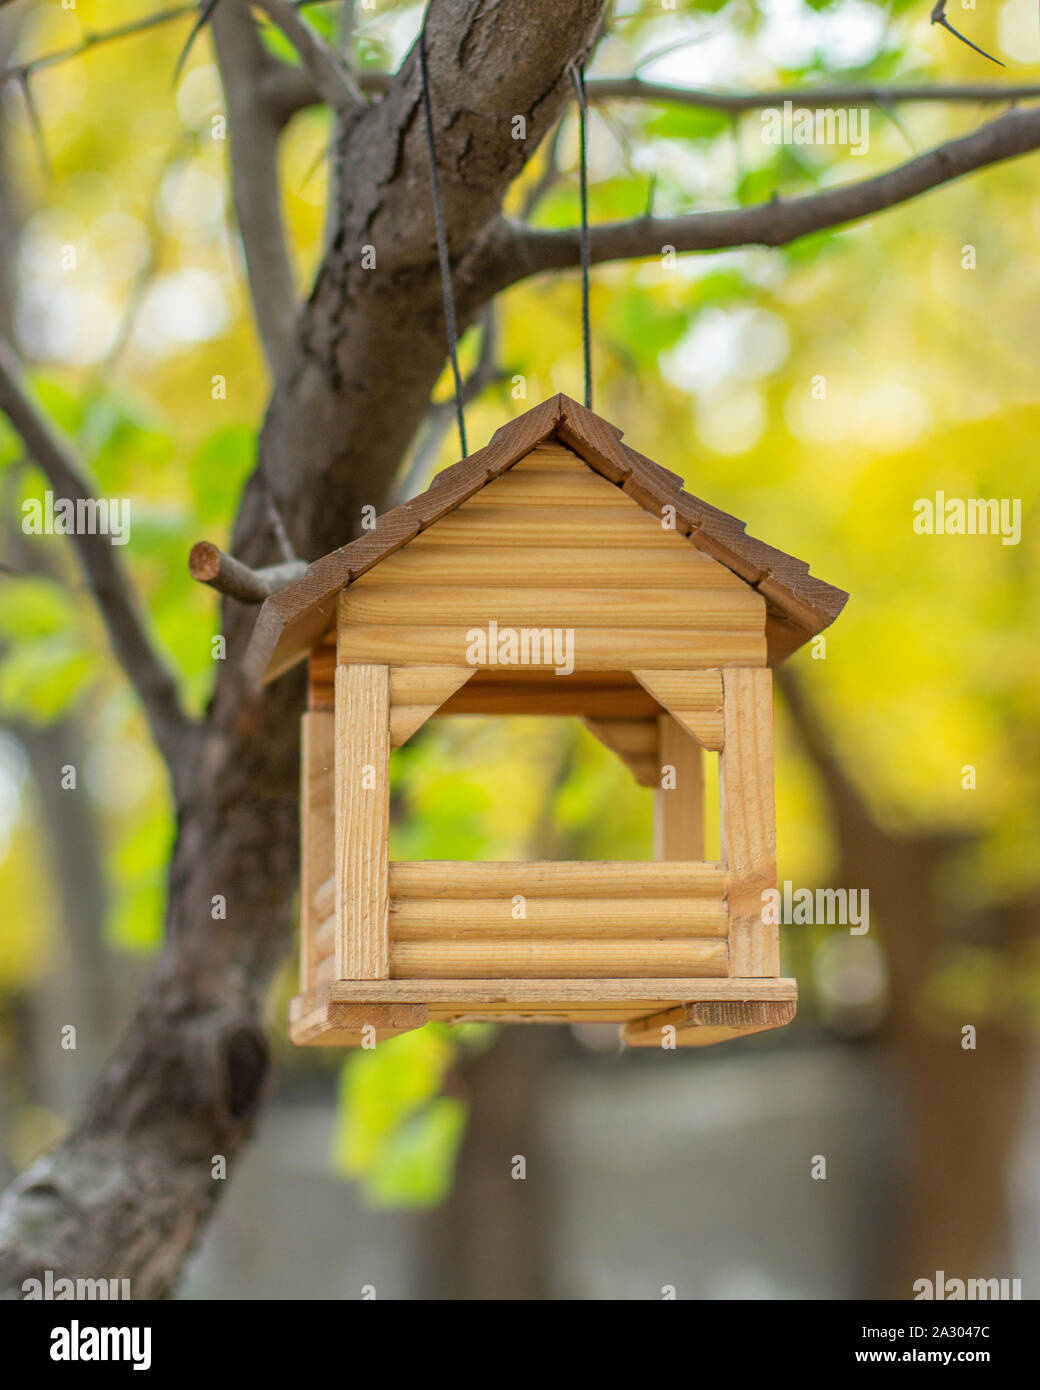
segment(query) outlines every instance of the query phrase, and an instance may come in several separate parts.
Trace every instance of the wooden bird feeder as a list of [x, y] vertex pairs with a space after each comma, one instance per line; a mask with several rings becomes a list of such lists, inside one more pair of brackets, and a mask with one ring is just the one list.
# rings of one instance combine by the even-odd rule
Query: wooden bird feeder
[[[561, 394], [500, 428], [486, 448], [440, 473], [426, 492], [381, 516], [372, 532], [313, 563], [302, 579], [265, 599], [247, 657], [252, 676], [266, 681], [309, 657], [309, 703], [302, 719], [301, 993], [291, 1003], [291, 1035], [295, 1044], [353, 1045], [417, 1028], [427, 1021], [617, 1021], [630, 1045], [705, 1044], [786, 1024], [795, 1013], [796, 981], [780, 977], [778, 930], [762, 921], [762, 891], [776, 885], [771, 668], [835, 619], [848, 595], [809, 575], [807, 565], [746, 535], [743, 523], [682, 491], [682, 479], [625, 446], [616, 427]], [[389, 757], [435, 714], [576, 714], [656, 795], [654, 862], [392, 862], [388, 854]], [[704, 749], [719, 754], [721, 862], [704, 862]]]

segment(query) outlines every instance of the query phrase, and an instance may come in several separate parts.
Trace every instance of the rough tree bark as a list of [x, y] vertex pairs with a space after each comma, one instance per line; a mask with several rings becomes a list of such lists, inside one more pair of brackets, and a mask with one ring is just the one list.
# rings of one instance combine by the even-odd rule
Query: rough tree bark
[[[259, 1018], [265, 991], [286, 949], [297, 868], [297, 729], [302, 684], [290, 675], [259, 695], [244, 688], [238, 666], [256, 611], [228, 602], [222, 614], [228, 649], [205, 720], [191, 736], [177, 809], [178, 835], [171, 868], [165, 946], [130, 1028], [68, 1138], [10, 1188], [0, 1218], [0, 1287], [18, 1297], [22, 1281], [50, 1267], [72, 1277], [127, 1276], [137, 1298], [167, 1295], [221, 1190], [211, 1174], [214, 1155], [233, 1157], [249, 1134], [266, 1082], [269, 1053]], [[260, 473], [246, 488], [230, 548], [237, 557], [256, 567], [280, 560], [269, 523], [265, 478], [298, 555], [313, 559], [356, 535], [363, 505], [382, 507], [443, 365], [444, 338], [417, 60], [413, 50], [380, 102], [342, 118], [335, 156], [345, 176], [339, 226], [310, 298], [299, 315], [259, 441]], [[562, 0], [546, 8], [480, 3], [432, 6], [426, 28], [445, 213], [453, 248], [460, 324], [471, 322], [487, 294], [474, 267], [508, 188], [572, 92], [566, 66], [586, 52], [602, 16], [603, 0]], [[225, 0], [216, 13], [218, 52], [223, 32], [242, 16]], [[227, 921], [213, 921], [210, 902], [217, 893], [227, 898]], [[527, 140], [512, 139], [512, 115], [526, 117]], [[377, 269], [361, 269], [363, 245], [376, 248]]]
[[[289, 675], [261, 694], [245, 689], [238, 668], [255, 612], [225, 600], [221, 621], [229, 644], [204, 721], [190, 726], [170, 700], [172, 682], [149, 646], [110, 556], [82, 544], [82, 558], [106, 613], [110, 638], [138, 692], [171, 770], [178, 831], [169, 880], [166, 941], [134, 1020], [67, 1139], [14, 1183], [0, 1207], [0, 1289], [18, 1297], [23, 1280], [49, 1268], [76, 1277], [128, 1276], [136, 1298], [167, 1294], [222, 1188], [210, 1175], [214, 1155], [232, 1158], [248, 1136], [263, 1095], [269, 1060], [259, 1014], [270, 979], [286, 948], [296, 877], [297, 722], [303, 683]], [[383, 506], [444, 362], [444, 331], [415, 49], [371, 106], [349, 101], [351, 84], [308, 35], [300, 70], [283, 68], [255, 42], [246, 0], [220, 0], [211, 19], [230, 120], [232, 182], [257, 325], [275, 385], [258, 447], [258, 469], [243, 494], [230, 549], [255, 569], [284, 560], [272, 529], [271, 499], [299, 556], [313, 559], [356, 535], [363, 505]], [[588, 54], [603, 18], [606, 0], [559, 0], [539, 6], [501, 0], [433, 0], [425, 20], [440, 172], [460, 325], [471, 323], [494, 293], [527, 275], [577, 263], [577, 236], [526, 230], [501, 216], [503, 195], [572, 95], [568, 64]], [[663, 221], [646, 218], [593, 231], [593, 258], [653, 255], [667, 242], [681, 250], [784, 241], [890, 207], [987, 164], [1040, 147], [1040, 111], [1005, 114], [975, 133], [880, 176], [805, 198]], [[330, 244], [308, 301], [297, 307], [277, 200], [278, 132], [318, 87], [337, 111]], [[47, 458], [64, 486], [80, 486], [60, 445], [28, 408], [9, 354], [0, 353], [0, 402], [39, 461]], [[262, 5], [287, 32], [298, 19], [280, 0]], [[210, 902], [218, 894], [227, 898], [227, 921], [213, 921]], [[376, 269], [363, 269], [361, 251], [375, 248]], [[514, 139], [515, 116], [526, 119], [525, 139]]]

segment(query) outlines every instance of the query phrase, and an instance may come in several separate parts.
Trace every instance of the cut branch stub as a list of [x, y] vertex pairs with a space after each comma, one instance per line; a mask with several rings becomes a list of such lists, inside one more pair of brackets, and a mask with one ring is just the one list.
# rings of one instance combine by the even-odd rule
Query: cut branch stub
[[296, 560], [254, 570], [208, 541], [200, 541], [193, 546], [189, 558], [189, 569], [193, 578], [242, 603], [261, 604], [266, 598], [302, 578], [308, 567], [305, 561]]

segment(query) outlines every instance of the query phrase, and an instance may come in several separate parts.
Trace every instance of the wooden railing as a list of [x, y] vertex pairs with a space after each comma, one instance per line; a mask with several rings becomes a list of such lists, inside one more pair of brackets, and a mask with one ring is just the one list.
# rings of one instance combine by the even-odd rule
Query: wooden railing
[[[606, 978], [724, 977], [729, 971], [727, 900], [728, 874], [721, 865], [701, 862], [585, 862], [485, 863], [428, 861], [389, 864], [390, 977], [395, 979]], [[335, 883], [329, 878], [313, 897], [315, 982], [334, 979]]]

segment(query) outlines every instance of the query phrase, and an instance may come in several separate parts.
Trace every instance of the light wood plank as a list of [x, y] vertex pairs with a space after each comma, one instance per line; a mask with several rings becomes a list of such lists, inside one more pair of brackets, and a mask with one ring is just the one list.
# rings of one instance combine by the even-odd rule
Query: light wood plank
[[[581, 671], [616, 670], [627, 662], [634, 668], [654, 667], [666, 660], [679, 669], [693, 669], [724, 666], [761, 666], [765, 660], [766, 646], [763, 626], [752, 612], [724, 631], [684, 628], [575, 628], [573, 643], [575, 669]], [[408, 653], [417, 664], [465, 664], [472, 645], [469, 626], [404, 627], [370, 625], [345, 627], [340, 642], [340, 660], [354, 663], [395, 665]], [[517, 669], [556, 669], [553, 659]], [[479, 669], [499, 665], [488, 660]]]
[[392, 748], [403, 746], [444, 703], [471, 678], [477, 668], [470, 666], [420, 666], [416, 667], [393, 667], [390, 672], [390, 744]]
[[668, 529], [635, 502], [627, 509], [617, 509], [613, 502], [583, 505], [578, 516], [554, 505], [524, 507], [522, 526], [510, 509], [486, 504], [481, 491], [476, 497], [440, 519], [409, 544], [425, 548], [464, 545], [504, 545], [517, 548], [536, 548], [551, 554], [556, 545], [573, 545], [578, 534], [583, 547], [617, 552], [655, 550], [666, 551], [677, 545], [695, 549], [689, 540]]
[[539, 1004], [572, 1006], [608, 1002], [638, 1004], [645, 1013], [691, 1001], [742, 1000], [797, 1000], [797, 983], [793, 978], [735, 979], [726, 977], [586, 979], [579, 977], [563, 979], [538, 978], [443, 980], [396, 979], [377, 981], [339, 980], [312, 989], [290, 1001], [290, 1018], [297, 1018], [326, 1002], [426, 1002], [429, 1006], [446, 1007], [492, 1006], [521, 1008]]
[[771, 670], [723, 670], [724, 724], [724, 748], [720, 761], [721, 830], [722, 856], [730, 871], [731, 973], [744, 977], [779, 975], [779, 943], [777, 926], [763, 923], [762, 891], [776, 888], [776, 851], [772, 677]]
[[335, 724], [336, 866], [337, 877], [334, 970], [338, 979], [377, 979], [389, 976], [388, 889], [389, 782], [389, 668], [385, 665], [344, 664], [337, 667]]
[[390, 728], [389, 732], [391, 749], [404, 746], [408, 741], [438, 711], [439, 705], [430, 705], [425, 707], [409, 706], [390, 710]]
[[726, 976], [729, 960], [726, 940], [677, 939], [665, 941], [603, 941], [526, 939], [505, 942], [480, 940], [393, 943], [391, 950], [391, 974], [393, 978], [458, 980], [496, 975], [503, 978], [564, 978], [575, 976], [587, 979], [662, 976]]
[[481, 505], [522, 509], [529, 506], [564, 505], [574, 506], [595, 505], [613, 507], [624, 510], [636, 505], [622, 490], [587, 468], [579, 466], [580, 470], [563, 470], [542, 466], [526, 469], [514, 468], [484, 488], [480, 493]]
[[552, 440], [539, 444], [513, 466], [509, 473], [548, 468], [558, 471], [579, 469], [589, 473], [595, 478], [602, 481], [608, 486], [614, 486], [592, 470], [577, 453], [562, 443]]
[[[351, 589], [373, 586], [449, 586], [464, 581], [467, 586], [505, 587], [511, 589], [546, 588], [549, 580], [566, 588], [599, 590], [616, 586], [620, 575], [615, 567], [604, 566], [602, 550], [582, 543], [577, 528], [563, 545], [551, 547], [511, 547], [462, 544], [448, 552], [443, 547], [424, 544], [426, 532], [353, 582]], [[673, 547], [628, 550], [623, 561], [623, 580], [636, 588], [654, 590], [740, 589], [749, 587], [739, 577], [684, 540]]]
[[[512, 1002], [439, 998], [443, 991], [482, 992], [482, 982], [456, 981], [395, 981], [366, 984], [365, 988], [392, 989], [415, 987], [438, 998], [425, 1005], [405, 1002], [337, 1002], [328, 998], [331, 991], [350, 987], [345, 981], [313, 990], [291, 1001], [290, 1037], [296, 1045], [360, 1046], [366, 1025], [375, 1027], [377, 1042], [433, 1019], [454, 1024], [464, 1022], [539, 1023], [646, 1023], [668, 1011], [663, 1000], [649, 1016], [646, 1010], [655, 1008], [653, 1001], [635, 998], [610, 1000], [568, 999], [577, 981], [494, 981], [498, 989], [518, 987], [545, 995], [555, 990], [561, 997], [553, 1001], [543, 997]], [[702, 995], [730, 983], [717, 978], [692, 981], [657, 981], [665, 990], [688, 983]], [[678, 1046], [706, 1045], [713, 1030], [702, 1024], [677, 1035]], [[618, 994], [642, 987], [644, 981], [593, 981], [593, 985]], [[690, 1004], [679, 1007], [693, 1011], [719, 1005]], [[754, 985], [774, 985], [793, 982], [758, 982]], [[650, 1034], [652, 1042], [659, 1042], [659, 1035]], [[793, 1011], [793, 1002], [780, 1006]], [[647, 1045], [637, 1038], [632, 1045]], [[746, 1000], [736, 1006], [746, 1010]]]
[[359, 1046], [371, 1040], [377, 1045], [388, 1038], [421, 1027], [427, 1022], [428, 1012], [424, 1004], [406, 1003], [357, 1003], [353, 1004], [332, 1002], [323, 1004], [290, 1023], [290, 1039], [296, 1046]]
[[390, 892], [393, 900], [418, 899], [510, 898], [519, 893], [529, 899], [562, 897], [593, 899], [597, 898], [698, 897], [722, 900], [729, 886], [726, 870], [719, 864], [699, 862], [675, 862], [664, 865], [648, 861], [560, 861], [498, 862], [403, 861], [390, 864]]
[[666, 1038], [676, 1046], [709, 1046], [743, 1036], [784, 1026], [793, 1020], [796, 1010], [795, 1001], [745, 1001], [687, 1003], [665, 1011], [629, 1022], [621, 1031], [621, 1039], [627, 1046], [662, 1047]]
[[597, 731], [608, 740], [607, 746], [621, 754], [632, 754], [656, 756], [658, 744], [657, 720], [653, 718], [635, 720], [625, 719], [584, 720], [585, 725], [593, 732]]
[[[727, 895], [728, 873], [722, 865], [700, 861], [661, 863], [650, 861], [539, 861], [517, 862], [445, 861], [398, 861], [389, 864], [390, 897], [395, 901], [439, 899], [497, 899], [519, 893], [526, 898], [564, 897], [583, 899], [698, 897], [720, 901]], [[322, 922], [335, 912], [335, 877], [331, 876], [313, 893], [313, 908]]]
[[[596, 899], [540, 899], [525, 903], [526, 917], [514, 918], [510, 900], [474, 899], [408, 899], [390, 902], [389, 928], [391, 951], [397, 943], [418, 942], [432, 945], [442, 941], [496, 942], [506, 944], [529, 938], [536, 940], [570, 939], [597, 942], [668, 940], [694, 938], [726, 940], [730, 924], [725, 901], [654, 899], [648, 902]], [[318, 926], [314, 934], [313, 958], [317, 970], [331, 953], [335, 937], [335, 916], [330, 916]], [[328, 971], [319, 978], [333, 978]]]
[[561, 1005], [554, 1007], [527, 1007], [522, 1009], [498, 1008], [487, 1006], [453, 1009], [435, 1006], [430, 1010], [429, 1019], [450, 1024], [472, 1023], [575, 1024], [602, 1023], [622, 1024], [639, 1016], [638, 1006], [626, 1005], [613, 1006], [601, 1005], [593, 1009], [580, 1009], [572, 1006]]
[[484, 626], [493, 621], [501, 628], [508, 626], [595, 628], [678, 627], [700, 631], [764, 631], [764, 610], [761, 598], [749, 586], [667, 590], [642, 589], [632, 586], [596, 589], [553, 587], [521, 589], [464, 585], [459, 574], [454, 584], [437, 586], [366, 583], [363, 578], [343, 592], [343, 601], [348, 621], [362, 627], [369, 625], [432, 627]]
[[429, 704], [440, 705], [454, 693], [475, 673], [473, 668], [454, 665], [403, 665], [390, 668], [390, 694], [391, 706], [402, 707], [412, 705], [423, 706]]
[[334, 874], [323, 882], [314, 893], [312, 900], [313, 908], [320, 922], [326, 920], [330, 915], [334, 916], [336, 909], [336, 882]]
[[[459, 676], [468, 678], [474, 674], [474, 668], [455, 663], [451, 664], [404, 664], [390, 667], [390, 697], [392, 706], [424, 705], [443, 702], [459, 689]], [[311, 658], [312, 677], [319, 682], [333, 681], [337, 662], [337, 648], [335, 642], [315, 648]]]
[[479, 935], [506, 940], [525, 935], [570, 936], [608, 940], [613, 937], [645, 935], [727, 936], [727, 916], [724, 900], [672, 898], [625, 899], [554, 897], [537, 897], [523, 900], [524, 917], [517, 917], [510, 896], [492, 899], [391, 899], [390, 928], [392, 942], [442, 937]]
[[[519, 713], [572, 714], [606, 718], [634, 718], [657, 717], [661, 705], [628, 671], [587, 672], [558, 677], [554, 670], [520, 667], [464, 667], [457, 665], [403, 665], [391, 666], [391, 707], [437, 703], [443, 714], [498, 714]], [[312, 657], [311, 706], [333, 708], [336, 647], [317, 647]], [[452, 692], [453, 676], [465, 669], [469, 678]], [[425, 673], [445, 673], [435, 679]]]
[[[661, 771], [655, 793], [654, 844], [658, 860], [700, 860], [704, 853], [705, 795], [703, 757], [701, 747], [688, 731], [667, 713], [658, 720], [659, 758]], [[660, 785], [666, 768], [674, 769], [667, 786]]]
[[306, 712], [301, 718], [301, 851], [300, 884], [301, 915], [300, 930], [300, 966], [301, 988], [306, 989], [316, 982], [314, 972], [317, 963], [314, 938], [322, 918], [315, 913], [314, 898], [318, 888], [329, 880], [334, 870], [334, 721], [332, 713]]
[[723, 745], [723, 696], [721, 671], [692, 671], [670, 670], [634, 670], [633, 674], [643, 687], [706, 749], [719, 752]]
[[[580, 937], [590, 941], [647, 940], [657, 937], [727, 937], [730, 922], [723, 899], [685, 898], [614, 899], [610, 898], [524, 898], [524, 916], [518, 918], [511, 898], [392, 898], [388, 924], [391, 943], [401, 941], [472, 940], [511, 941], [518, 937]], [[327, 955], [335, 938], [335, 916], [329, 916], [314, 932], [314, 955], [319, 961]]]
[[548, 716], [576, 715], [600, 718], [635, 718], [656, 717], [660, 708], [646, 690], [626, 672], [585, 673], [570, 676], [520, 669], [485, 668], [477, 671], [473, 678], [443, 705], [441, 714], [502, 714], [537, 713]]

